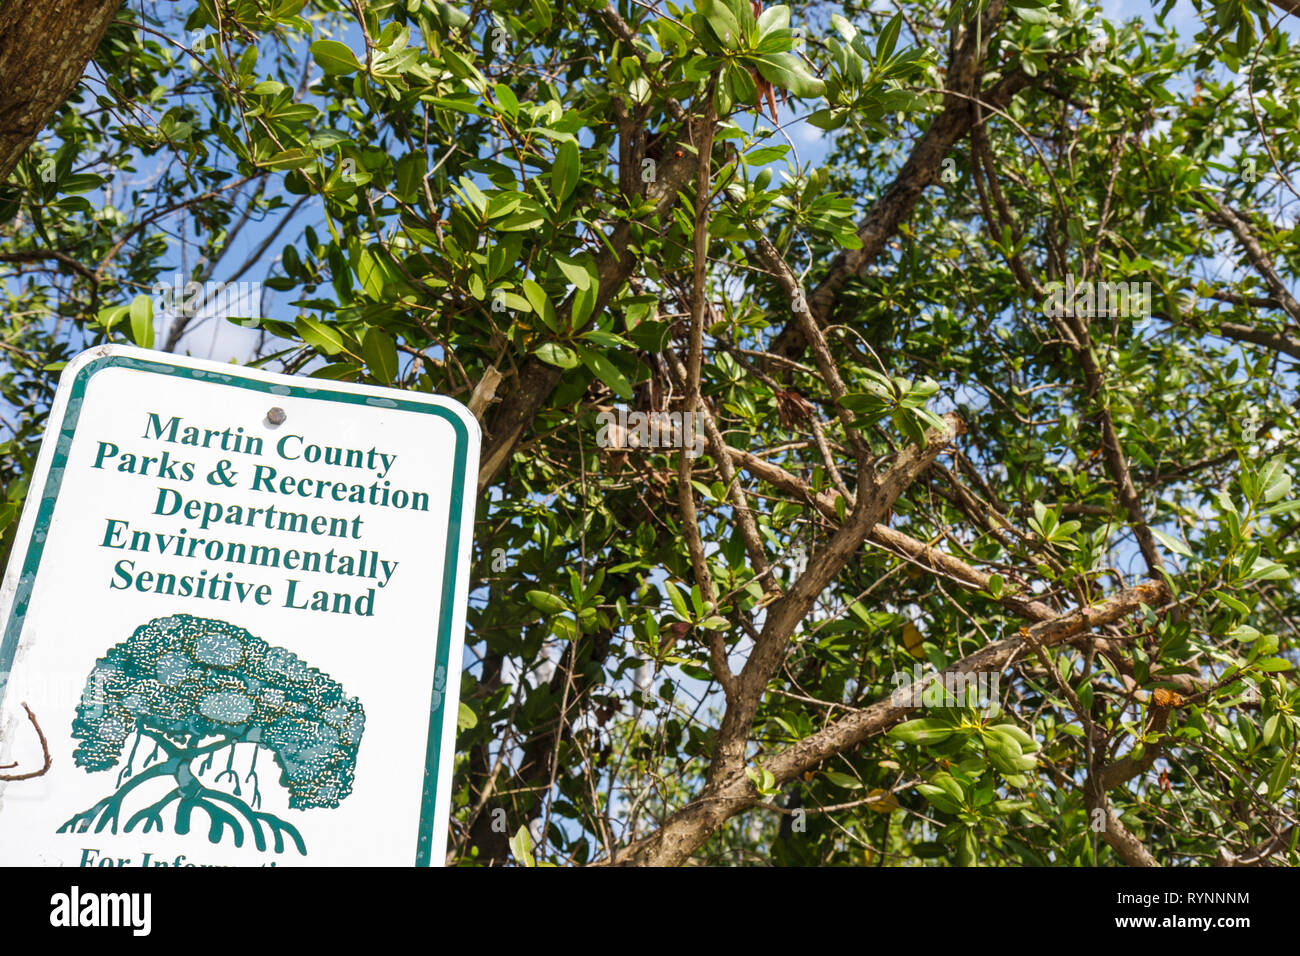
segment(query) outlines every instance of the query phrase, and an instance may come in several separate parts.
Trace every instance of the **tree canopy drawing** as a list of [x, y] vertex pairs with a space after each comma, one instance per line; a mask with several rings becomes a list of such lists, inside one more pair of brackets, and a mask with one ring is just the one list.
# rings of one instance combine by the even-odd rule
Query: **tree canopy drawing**
[[[76, 765], [94, 773], [117, 765], [130, 737], [136, 736], [112, 794], [64, 823], [57, 832], [117, 831], [124, 797], [149, 780], [172, 777], [176, 785], [155, 802], [128, 817], [124, 831], [164, 829], [163, 811], [176, 802], [174, 832], [188, 834], [194, 809], [203, 810], [209, 820], [209, 841], [219, 843], [228, 827], [236, 847], [244, 845], [244, 822], [258, 850], [266, 850], [268, 829], [276, 852], [283, 852], [286, 835], [304, 856], [307, 849], [296, 827], [257, 808], [262, 804], [256, 769], [259, 750], [266, 748], [281, 771], [279, 781], [288, 791], [290, 808], [335, 808], [352, 790], [355, 762], [366, 719], [361, 702], [346, 695], [339, 683], [294, 655], [224, 621], [181, 614], [149, 621], [97, 661], [85, 685], [71, 734], [80, 741], [73, 754]], [[226, 767], [212, 779], [216, 784], [228, 776], [234, 783], [234, 795], [199, 780], [221, 750], [228, 750]], [[244, 801], [234, 762], [240, 744], [252, 755], [245, 781], [254, 787], [248, 803]], [[137, 773], [133, 765], [141, 740], [154, 744]]]

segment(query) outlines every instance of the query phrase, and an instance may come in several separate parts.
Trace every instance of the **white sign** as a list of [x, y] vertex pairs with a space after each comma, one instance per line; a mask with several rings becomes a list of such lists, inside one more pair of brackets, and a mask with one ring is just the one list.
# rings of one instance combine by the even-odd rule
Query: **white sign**
[[432, 395], [281, 375], [111, 345], [80, 354], [63, 372], [0, 597], [0, 766], [11, 776], [42, 767], [42, 730], [52, 762], [47, 774], [0, 785], [0, 863], [80, 866], [441, 865], [445, 853], [479, 443], [478, 424], [460, 403]]

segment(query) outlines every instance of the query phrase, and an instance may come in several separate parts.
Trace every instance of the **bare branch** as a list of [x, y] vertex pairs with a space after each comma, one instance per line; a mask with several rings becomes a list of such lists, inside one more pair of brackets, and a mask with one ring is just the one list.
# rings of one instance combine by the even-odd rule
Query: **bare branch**
[[[27, 715], [28, 719], [37, 735], [42, 749], [43, 757], [43, 764], [39, 770], [18, 774], [0, 774], [0, 781], [12, 782], [36, 778], [41, 776], [48, 772], [52, 764], [52, 759], [46, 738], [35, 716], [27, 704], [23, 702], [22, 706]], [[10, 765], [0, 769], [9, 769], [14, 765]]]

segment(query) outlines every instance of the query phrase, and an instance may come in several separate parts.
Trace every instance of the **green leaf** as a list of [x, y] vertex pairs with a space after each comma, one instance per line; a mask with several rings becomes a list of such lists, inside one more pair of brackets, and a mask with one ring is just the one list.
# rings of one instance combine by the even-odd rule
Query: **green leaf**
[[129, 308], [132, 338], [135, 343], [143, 348], [151, 349], [154, 347], [155, 335], [152, 299], [148, 295], [139, 294], [132, 301]]
[[918, 718], [903, 722], [890, 729], [887, 735], [908, 744], [926, 745], [939, 743], [949, 738], [955, 731], [954, 726], [945, 721], [934, 718]]
[[680, 592], [678, 588], [669, 581], [665, 580], [663, 584], [665, 590], [668, 595], [671, 604], [678, 618], [684, 621], [690, 621], [692, 618], [688, 606], [684, 597]]
[[1264, 745], [1268, 746], [1272, 746], [1278, 743], [1279, 732], [1282, 725], [1281, 715], [1275, 713], [1266, 719], [1261, 735], [1261, 740]]
[[299, 316], [295, 324], [297, 330], [303, 341], [312, 346], [325, 355], [334, 355], [343, 350], [343, 339], [341, 334], [335, 329], [309, 316]]
[[521, 206], [527, 197], [517, 192], [503, 192], [492, 196], [489, 200], [486, 211], [486, 217], [489, 221], [509, 215]]
[[525, 867], [532, 867], [536, 865], [533, 855], [531, 835], [527, 826], [521, 826], [509, 840], [509, 845], [513, 856], [518, 864]]
[[1264, 516], [1271, 516], [1290, 513], [1295, 511], [1300, 510], [1300, 499], [1292, 499], [1270, 506], [1259, 513]]
[[1290, 491], [1292, 484], [1292, 480], [1285, 470], [1285, 462], [1277, 457], [1267, 462], [1260, 473], [1260, 483], [1263, 489], [1263, 502], [1272, 503], [1286, 496]]
[[580, 173], [580, 152], [576, 142], [568, 139], [559, 146], [551, 171], [551, 187], [554, 198], [558, 204], [563, 204], [577, 185]]
[[1052, 25], [1060, 23], [1062, 19], [1049, 10], [1020, 6], [1015, 6], [1015, 12], [1020, 18], [1031, 24]]
[[916, 789], [930, 803], [939, 810], [946, 813], [955, 814], [961, 812], [961, 804], [950, 795], [946, 790], [941, 787], [930, 784], [918, 784]]
[[1015, 773], [1033, 769], [1037, 763], [1035, 759], [1024, 755], [1017, 739], [1007, 734], [997, 733], [989, 733], [984, 739], [985, 749], [991, 761], [998, 770], [1008, 773]]
[[1009, 723], [1001, 723], [988, 728], [990, 732], [997, 733], [1015, 740], [1022, 749], [1027, 752], [1038, 749], [1038, 744], [1032, 736], [1017, 725]]
[[697, 619], [703, 616], [705, 608], [702, 593], [698, 585], [693, 585], [690, 590], [689, 594], [692, 607], [694, 611], [694, 617]]
[[556, 264], [560, 271], [577, 290], [588, 290], [593, 284], [593, 275], [586, 265], [579, 261], [563, 255], [557, 255], [555, 259]]
[[458, 730], [465, 730], [474, 728], [478, 722], [478, 717], [471, 707], [464, 701], [459, 701], [458, 724]]
[[575, 367], [580, 364], [580, 360], [574, 350], [558, 342], [547, 342], [540, 346], [536, 352], [538, 359], [551, 365], [567, 370]]
[[1281, 797], [1292, 777], [1290, 756], [1285, 754], [1277, 761], [1268, 778], [1268, 785], [1267, 796], [1269, 800], [1276, 800]]
[[731, 90], [731, 84], [727, 82], [723, 82], [716, 85], [714, 93], [714, 107], [716, 112], [720, 115], [726, 115], [730, 113], [735, 101], [734, 95]]
[[788, 29], [790, 25], [790, 8], [782, 3], [765, 8], [756, 21], [760, 38], [775, 31]]
[[616, 334], [598, 329], [592, 329], [582, 334], [581, 338], [585, 341], [590, 341], [603, 348], [634, 348], [625, 338]]
[[795, 96], [808, 98], [821, 96], [825, 90], [825, 84], [809, 72], [802, 59], [791, 53], [775, 53], [752, 58], [752, 62], [763, 76], [776, 87], [787, 90]]
[[784, 158], [789, 153], [789, 146], [783, 144], [764, 146], [753, 149], [743, 155], [742, 160], [747, 166], [761, 166]]
[[545, 614], [550, 615], [558, 614], [566, 610], [567, 605], [564, 600], [551, 592], [538, 590], [529, 590], [526, 594], [526, 599], [537, 609]]
[[125, 318], [130, 314], [130, 305], [119, 305], [104, 308], [100, 310], [97, 316], [97, 321], [106, 330], [110, 329]]
[[1150, 528], [1151, 532], [1154, 537], [1169, 550], [1184, 557], [1193, 557], [1192, 553], [1186, 544], [1154, 528]]
[[369, 370], [374, 377], [385, 384], [390, 384], [396, 379], [398, 372], [398, 354], [394, 340], [388, 333], [377, 327], [371, 327], [365, 334], [362, 343], [362, 355]]
[[850, 775], [841, 772], [829, 770], [824, 770], [820, 774], [836, 786], [847, 789], [859, 789], [863, 787], [862, 782]]
[[311, 44], [310, 51], [314, 59], [326, 74], [343, 75], [354, 73], [363, 68], [349, 46], [334, 40], [319, 40]]
[[979, 840], [974, 827], [958, 827], [957, 831], [960, 837], [955, 861], [958, 866], [972, 866], [977, 862], [979, 854]]
[[525, 203], [520, 204], [519, 211], [513, 212], [497, 224], [497, 228], [508, 233], [520, 233], [529, 232], [545, 222], [546, 218], [535, 204]]
[[410, 203], [418, 203], [423, 196], [422, 185], [427, 168], [427, 159], [423, 154], [414, 152], [408, 154], [396, 163], [394, 192], [404, 201]]
[[67, 175], [58, 181], [60, 195], [72, 195], [86, 192], [100, 187], [104, 184], [105, 180], [99, 176], [87, 173]]
[[519, 108], [518, 100], [513, 91], [506, 85], [499, 83], [493, 87], [493, 93], [500, 108], [513, 120], [518, 114]]
[[877, 39], [875, 57], [877, 64], [882, 63], [889, 58], [893, 51], [902, 25], [902, 13], [897, 13], [886, 25]]
[[569, 324], [570, 328], [581, 328], [586, 324], [594, 312], [598, 290], [594, 283], [586, 289], [578, 289], [573, 293]]
[[758, 92], [752, 76], [749, 70], [735, 62], [731, 62], [728, 66], [724, 76], [724, 80], [728, 86], [730, 94], [736, 103], [754, 104], [758, 102]]
[[1250, 613], [1250, 608], [1245, 604], [1231, 595], [1219, 590], [1213, 590], [1212, 592], [1216, 597], [1233, 610], [1240, 614], [1246, 614]]
[[701, 0], [699, 8], [718, 38], [726, 48], [737, 48], [743, 37], [739, 22], [733, 14], [721, 0]]
[[264, 161], [262, 165], [273, 170], [301, 169], [316, 165], [317, 160], [316, 154], [312, 149], [298, 148], [276, 152]]
[[1241, 624], [1232, 629], [1226, 636], [1231, 639], [1245, 643], [1250, 643], [1256, 641], [1260, 636], [1260, 632], [1255, 628], [1249, 625]]
[[1254, 561], [1248, 572], [1244, 576], [1246, 580], [1287, 580], [1290, 576], [1289, 571], [1283, 566], [1261, 556]]
[[532, 309], [552, 332], [558, 332], [556, 312], [554, 307], [541, 285], [531, 279], [523, 279], [522, 286], [525, 297]]
[[313, 149], [322, 150], [335, 146], [341, 143], [350, 142], [350, 138], [346, 134], [336, 130], [319, 130], [312, 134], [308, 142]]
[[618, 396], [626, 400], [631, 400], [634, 395], [632, 387], [623, 375], [603, 353], [575, 344], [575, 346], [582, 361], [592, 373]]
[[830, 18], [832, 25], [846, 43], [851, 43], [857, 35], [857, 30], [852, 23], [839, 13], [832, 13]]
[[465, 26], [469, 21], [469, 16], [465, 13], [444, 0], [433, 0], [430, 5], [434, 8], [439, 21], [443, 26], [455, 29]]
[[372, 299], [382, 300], [386, 271], [376, 257], [367, 249], [362, 249], [359, 254], [357, 262], [357, 273], [363, 289]]

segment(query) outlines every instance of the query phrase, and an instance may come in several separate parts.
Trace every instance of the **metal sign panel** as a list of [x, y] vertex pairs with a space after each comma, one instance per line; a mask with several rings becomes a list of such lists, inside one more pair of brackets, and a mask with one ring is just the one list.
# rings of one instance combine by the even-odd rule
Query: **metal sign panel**
[[0, 596], [0, 762], [11, 775], [42, 766], [41, 729], [52, 761], [47, 774], [0, 786], [0, 863], [82, 866], [323, 865], [440, 865], [445, 851], [479, 443], [478, 424], [460, 403], [430, 395], [277, 374], [108, 345], [81, 354], [64, 369]]

